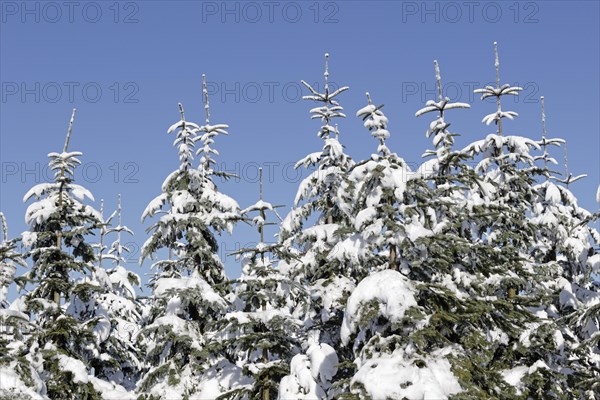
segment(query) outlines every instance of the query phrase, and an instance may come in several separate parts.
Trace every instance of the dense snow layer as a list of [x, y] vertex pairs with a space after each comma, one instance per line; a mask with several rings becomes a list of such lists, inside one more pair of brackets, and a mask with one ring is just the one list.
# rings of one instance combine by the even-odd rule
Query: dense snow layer
[[356, 332], [361, 319], [362, 309], [369, 302], [376, 301], [379, 305], [379, 314], [391, 322], [399, 322], [404, 316], [407, 309], [418, 305], [414, 296], [415, 289], [409, 280], [404, 276], [398, 272], [393, 270], [384, 270], [367, 277], [360, 282], [348, 300], [340, 333], [342, 341], [346, 346], [349, 342], [350, 336]]
[[317, 280], [311, 289], [311, 296], [314, 301], [320, 301], [323, 307], [321, 311], [321, 321], [326, 322], [332, 317], [336, 310], [341, 309], [343, 300], [347, 296], [354, 290], [355, 285], [351, 279], [341, 275], [328, 279], [323, 279]]
[[[13, 398], [17, 399], [30, 397], [33, 400], [40, 400], [45, 399], [38, 393], [42, 392], [43, 385], [39, 378], [35, 380], [36, 387], [34, 388], [29, 387], [24, 383], [16, 372], [16, 366], [14, 362], [13, 363], [0, 365], [0, 398], [4, 398], [5, 394], [9, 398]], [[17, 397], [10, 397], [9, 395], [14, 395]]]
[[252, 379], [243, 375], [242, 368], [225, 360], [221, 360], [204, 372], [202, 378], [198, 381], [194, 383], [196, 393], [190, 397], [190, 400], [197, 400], [214, 399], [234, 389], [247, 388], [252, 384]]
[[97, 378], [89, 374], [84, 364], [80, 361], [62, 354], [57, 354], [59, 364], [62, 370], [69, 371], [73, 374], [73, 381], [76, 383], [86, 383], [90, 382], [98, 392], [100, 392], [103, 400], [132, 400], [136, 398], [136, 396], [121, 386]]
[[311, 371], [312, 375], [315, 380], [319, 380], [322, 385], [327, 385], [337, 372], [338, 357], [333, 347], [325, 343], [315, 343], [310, 346], [306, 352], [307, 355], [310, 361]]
[[179, 278], [161, 278], [156, 281], [154, 291], [154, 295], [160, 297], [166, 294], [167, 290], [174, 290], [195, 289], [202, 293], [203, 298], [210, 303], [218, 304], [224, 307], [226, 302], [214, 291], [210, 285], [195, 272], [191, 276]]
[[447, 351], [437, 351], [420, 360], [425, 364], [421, 367], [415, 365], [415, 357], [407, 356], [401, 348], [390, 354], [379, 354], [362, 364], [352, 380], [352, 386], [361, 385], [372, 399], [388, 399], [431, 400], [446, 399], [463, 390], [452, 372], [450, 362], [443, 357]]
[[334, 349], [326, 343], [314, 343], [307, 349], [306, 354], [298, 354], [291, 359], [290, 366], [290, 375], [286, 376], [281, 380], [279, 388], [279, 399], [283, 400], [294, 399], [305, 400], [322, 399], [326, 397], [325, 390], [329, 387], [331, 379], [337, 372], [338, 357]]

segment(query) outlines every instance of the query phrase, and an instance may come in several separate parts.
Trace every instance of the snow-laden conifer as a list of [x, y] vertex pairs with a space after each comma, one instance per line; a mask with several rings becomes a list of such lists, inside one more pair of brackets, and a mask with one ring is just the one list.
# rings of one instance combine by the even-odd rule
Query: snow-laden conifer
[[26, 221], [30, 226], [29, 231], [23, 233], [23, 242], [28, 248], [28, 255], [32, 260], [32, 268], [23, 278], [23, 282], [33, 287], [25, 297], [26, 308], [30, 315], [35, 315], [33, 322], [36, 327], [28, 341], [33, 356], [32, 360], [45, 385], [46, 395], [50, 398], [74, 399], [95, 398], [116, 394], [124, 398], [131, 397], [121, 385], [95, 377], [94, 363], [102, 357], [96, 336], [102, 325], [101, 320], [95, 316], [93, 310], [75, 310], [75, 305], [82, 299], [90, 301], [92, 294], [103, 290], [93, 279], [95, 255], [87, 237], [104, 223], [99, 212], [85, 202], [86, 198], [93, 201], [93, 196], [87, 189], [73, 182], [74, 171], [82, 153], [69, 150], [75, 111], [73, 111], [62, 153], [49, 153], [49, 167], [54, 173], [54, 182], [35, 185], [24, 197], [24, 201], [36, 198], [26, 211]]
[[[360, 173], [360, 162], [353, 170], [350, 181], [369, 189], [377, 207], [373, 227], [373, 237], [379, 240], [389, 237], [397, 246], [397, 256], [392, 252], [383, 253], [391, 261], [382, 265], [390, 269], [374, 268], [358, 285], [348, 300], [341, 329], [342, 343], [351, 350], [356, 370], [346, 384], [345, 398], [422, 398], [428, 396], [446, 398], [463, 390], [452, 370], [454, 366], [449, 360], [461, 353], [460, 345], [452, 343], [444, 329], [448, 329], [447, 319], [453, 311], [434, 300], [456, 304], [462, 293], [454, 284], [446, 288], [445, 281], [452, 275], [447, 238], [453, 235], [450, 219], [459, 213], [463, 191], [468, 187], [469, 181], [459, 185], [465, 156], [452, 148], [455, 135], [446, 130], [449, 125], [444, 119], [444, 110], [456, 108], [468, 108], [467, 104], [450, 102], [443, 96], [439, 68], [435, 61], [436, 78], [439, 91], [439, 101], [428, 101], [425, 107], [417, 112], [417, 116], [433, 112], [439, 113], [426, 134], [433, 139], [436, 150], [429, 151], [424, 155], [431, 157], [418, 171], [411, 172], [397, 155], [393, 159], [397, 171], [391, 169], [384, 175], [386, 164], [393, 155], [386, 150], [378, 157], [374, 156], [366, 163], [378, 163], [372, 176]], [[367, 117], [365, 127], [384, 126], [382, 112], [371, 104], [357, 113]], [[368, 211], [369, 200], [356, 202]], [[376, 195], [387, 189], [387, 196]], [[379, 379], [386, 376], [396, 379]], [[397, 179], [404, 174], [404, 180]]]
[[[122, 242], [121, 233], [133, 235], [132, 231], [122, 223], [121, 196], [119, 193], [117, 209], [102, 225], [98, 245], [98, 262], [90, 278], [84, 277], [83, 281], [90, 290], [81, 293], [71, 301], [69, 312], [82, 320], [95, 319], [96, 323], [93, 331], [100, 356], [93, 359], [90, 363], [97, 377], [120, 385], [132, 392], [139, 377], [141, 368], [140, 355], [135, 345], [135, 336], [139, 330], [139, 323], [141, 315], [141, 307], [136, 298], [135, 286], [140, 286], [140, 277], [135, 273], [126, 269], [126, 256], [130, 251]], [[116, 235], [110, 247], [103, 244], [109, 235]], [[112, 226], [116, 216], [117, 224]], [[108, 253], [102, 254], [107, 247]], [[99, 263], [104, 259], [104, 265]], [[107, 264], [110, 260], [112, 267]]]
[[[530, 151], [540, 147], [535, 140], [520, 136], [505, 135], [502, 129], [502, 120], [506, 118], [513, 120], [518, 114], [511, 111], [503, 112], [501, 106], [501, 97], [509, 95], [517, 95], [521, 88], [505, 84], [500, 87], [499, 72], [499, 59], [497, 45], [494, 41], [496, 80], [496, 87], [488, 86], [482, 89], [477, 89], [474, 93], [482, 93], [481, 100], [495, 96], [497, 104], [497, 112], [486, 116], [482, 122], [489, 125], [493, 120], [498, 128], [496, 133], [489, 134], [486, 138], [472, 143], [463, 150], [472, 156], [478, 162], [474, 170], [483, 177], [484, 183], [489, 184], [489, 195], [490, 207], [494, 207], [499, 213], [499, 217], [488, 225], [482, 237], [486, 242], [512, 250], [512, 259], [507, 259], [504, 267], [505, 273], [501, 281], [507, 298], [512, 299], [517, 295], [519, 288], [523, 288], [531, 274], [531, 270], [521, 259], [523, 249], [528, 246], [528, 232], [531, 228], [525, 215], [534, 197], [533, 184], [537, 170], [534, 165], [535, 160]], [[503, 253], [509, 255], [509, 251]]]
[[[300, 183], [292, 209], [281, 224], [280, 241], [284, 251], [284, 261], [278, 265], [311, 293], [311, 306], [305, 316], [305, 338], [302, 346], [305, 353], [295, 356], [291, 362], [292, 366], [305, 365], [300, 359], [308, 356], [308, 350], [316, 357], [320, 354], [330, 359], [336, 355], [332, 348], [339, 345], [339, 329], [345, 300], [355, 285], [354, 272], [357, 264], [346, 262], [347, 258], [343, 254], [345, 250], [356, 251], [341, 244], [342, 238], [351, 228], [347, 214], [342, 210], [343, 202], [338, 193], [354, 163], [346, 153], [339, 139], [340, 132], [335, 120], [346, 117], [337, 97], [349, 88], [344, 86], [332, 91], [329, 84], [329, 55], [325, 53], [324, 92], [320, 93], [302, 80], [310, 93], [304, 99], [323, 104], [310, 110], [312, 119], [319, 119], [322, 124], [317, 134], [324, 142], [322, 150], [308, 155], [296, 163], [296, 167], [314, 168], [309, 176]], [[319, 383], [304, 384], [311, 386], [318, 386], [320, 391], [327, 392], [331, 385], [330, 378], [335, 375], [335, 371], [323, 375]]]
[[[140, 381], [138, 391], [143, 398], [182, 398], [200, 391], [200, 395], [211, 397], [215, 392], [202, 392], [199, 382], [202, 373], [213, 361], [210, 354], [203, 350], [211, 323], [221, 318], [227, 305], [222, 296], [226, 291], [226, 277], [223, 264], [218, 255], [216, 235], [224, 231], [231, 231], [235, 222], [238, 218], [239, 206], [234, 200], [218, 191], [212, 178], [222, 173], [214, 170], [212, 155], [219, 154], [212, 146], [215, 137], [226, 132], [227, 124], [211, 125], [206, 84], [204, 79], [203, 90], [205, 101], [206, 124], [201, 126], [186, 120], [183, 107], [179, 104], [181, 119], [168, 129], [168, 134], [175, 133], [176, 137], [174, 142], [179, 154], [179, 167], [168, 176], [162, 186], [162, 193], [150, 202], [142, 216], [142, 220], [148, 217], [159, 217], [149, 229], [151, 235], [142, 248], [141, 260], [157, 256], [161, 249], [169, 253], [167, 257], [154, 262], [153, 267], [156, 271], [150, 283], [152, 290], [151, 307], [138, 338], [139, 344], [144, 351], [147, 370]], [[197, 153], [202, 155], [198, 168], [193, 166], [194, 149], [199, 140], [203, 144]], [[231, 367], [234, 374], [241, 374], [235, 365], [212, 366], [221, 371]], [[228, 391], [228, 387], [216, 393]], [[227, 382], [226, 378], [216, 381]]]
[[17, 249], [19, 242], [19, 238], [9, 239], [7, 223], [4, 214], [0, 211], [0, 222], [2, 234], [0, 245], [0, 375], [0, 398], [17, 399], [24, 399], [41, 398], [40, 394], [43, 389], [43, 384], [36, 371], [32, 366], [30, 353], [26, 342], [31, 330], [29, 318], [24, 309], [23, 299], [19, 297], [12, 302], [8, 302], [8, 291], [14, 284], [17, 270], [27, 266], [22, 254]]
[[367, 92], [368, 104], [355, 114], [364, 120], [364, 125], [378, 141], [377, 153], [371, 155], [370, 159], [354, 165], [339, 191], [339, 195], [344, 201], [344, 211], [348, 213], [355, 233], [347, 236], [339, 246], [340, 250], [335, 252], [334, 256], [354, 266], [353, 275], [357, 282], [373, 270], [383, 268], [398, 269], [400, 264], [400, 246], [405, 235], [405, 210], [404, 197], [410, 173], [410, 169], [403, 159], [387, 148], [385, 141], [390, 135], [387, 118], [381, 110], [383, 105], [375, 106]]
[[[499, 315], [517, 329], [503, 329], [506, 335], [503, 341], [512, 349], [501, 373], [518, 395], [530, 396], [534, 393], [572, 397], [564, 370], [565, 360], [555, 342], [559, 329], [552, 304], [548, 304], [549, 292], [547, 283], [558, 279], [556, 264], [547, 264], [532, 251], [540, 243], [536, 236], [536, 221], [530, 218], [540, 194], [535, 181], [540, 177], [545, 179], [549, 174], [548, 164], [553, 162], [547, 153], [547, 146], [561, 142], [548, 139], [544, 133], [542, 142], [520, 136], [506, 135], [502, 128], [503, 118], [513, 119], [517, 113], [501, 111], [501, 98], [505, 95], [516, 95], [520, 89], [509, 85], [500, 86], [498, 52], [495, 43], [496, 61], [496, 87], [493, 91], [488, 87], [475, 92], [483, 93], [482, 99], [495, 95], [497, 102], [497, 112], [495, 117], [487, 116], [483, 122], [489, 124], [492, 119], [498, 126], [497, 132], [467, 146], [464, 151], [473, 156], [477, 163], [475, 171], [482, 176], [484, 184], [489, 187], [486, 208], [494, 218], [477, 218], [480, 241], [496, 250], [490, 256], [491, 275], [487, 274], [472, 282], [481, 292], [496, 296], [494, 308], [504, 311]], [[544, 149], [541, 158], [535, 158], [531, 151], [540, 149], [540, 144]], [[494, 357], [489, 363], [495, 370], [499, 365]], [[544, 160], [544, 167], [540, 168], [534, 164], [539, 159]], [[516, 380], [516, 371], [522, 372]]]
[[[561, 139], [547, 139], [545, 101], [542, 96], [542, 138], [540, 145], [543, 151], [536, 159], [543, 161], [543, 179], [534, 187], [537, 195], [531, 207], [530, 221], [535, 226], [530, 254], [535, 262], [535, 286], [532, 291], [540, 298], [542, 304], [537, 311], [541, 321], [538, 330], [552, 336], [558, 351], [546, 357], [548, 361], [572, 370], [570, 380], [578, 383], [568, 385], [575, 389], [568, 395], [584, 398], [595, 392], [596, 397], [600, 392], [600, 386], [592, 384], [599, 376], [597, 357], [600, 352], [597, 343], [592, 338], [600, 327], [599, 310], [594, 304], [600, 299], [600, 294], [594, 277], [598, 270], [600, 257], [597, 250], [600, 234], [589, 224], [597, 217], [579, 205], [577, 199], [569, 189], [568, 185], [586, 176], [582, 175], [575, 177], [569, 173], [565, 141]], [[565, 158], [565, 176], [561, 177], [547, 165], [558, 163], [548, 154], [548, 145], [564, 146]]]
[[9, 305], [7, 296], [9, 288], [14, 282], [16, 273], [18, 267], [24, 267], [27, 265], [21, 253], [17, 249], [19, 239], [9, 239], [8, 234], [8, 227], [6, 219], [3, 213], [0, 211], [0, 222], [2, 235], [2, 239], [0, 243], [0, 309], [6, 309]]
[[304, 310], [296, 308], [306, 302], [306, 294], [300, 286], [277, 268], [276, 259], [281, 247], [278, 243], [266, 243], [265, 238], [265, 226], [279, 225], [267, 217], [268, 213], [280, 220], [276, 209], [280, 207], [263, 200], [262, 179], [262, 169], [259, 170], [260, 193], [258, 201], [240, 212], [244, 218], [257, 228], [259, 240], [256, 244], [241, 249], [233, 254], [242, 257], [242, 276], [232, 282], [235, 286], [233, 293], [229, 298], [232, 304], [230, 311], [217, 323], [217, 333], [214, 337], [215, 351], [222, 351], [225, 357], [232, 363], [240, 365], [247, 379], [227, 394], [227, 398], [255, 398], [265, 400], [275, 398], [281, 378], [289, 372], [289, 361], [299, 348], [299, 332], [302, 327], [302, 322], [299, 318], [304, 314]]

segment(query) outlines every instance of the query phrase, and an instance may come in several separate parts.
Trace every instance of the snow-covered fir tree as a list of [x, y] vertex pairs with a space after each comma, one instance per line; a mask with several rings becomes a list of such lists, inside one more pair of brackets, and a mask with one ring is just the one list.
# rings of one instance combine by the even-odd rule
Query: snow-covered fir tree
[[102, 321], [91, 313], [73, 309], [74, 304], [82, 300], [89, 301], [92, 294], [102, 290], [93, 280], [95, 254], [87, 238], [103, 223], [101, 214], [91, 206], [84, 203], [86, 198], [93, 201], [93, 196], [87, 189], [73, 182], [74, 170], [82, 153], [68, 150], [73, 126], [75, 110], [73, 112], [62, 153], [49, 153], [49, 167], [54, 173], [54, 182], [35, 185], [24, 197], [24, 201], [36, 199], [27, 209], [25, 221], [30, 225], [29, 231], [23, 233], [23, 242], [28, 248], [27, 256], [32, 258], [32, 267], [22, 280], [24, 284], [32, 285], [32, 289], [24, 296], [27, 312], [36, 318], [32, 321], [35, 326], [28, 341], [34, 364], [45, 386], [40, 393], [51, 399], [99, 399], [108, 394], [118, 394], [125, 398], [129, 397], [123, 387], [94, 376], [93, 362], [101, 358], [97, 335], [102, 328]]
[[497, 44], [494, 43], [495, 53], [496, 87], [489, 86], [475, 91], [482, 94], [482, 99], [496, 98], [497, 111], [485, 117], [482, 122], [488, 125], [494, 122], [497, 126], [497, 131], [466, 147], [464, 151], [473, 156], [477, 163], [475, 171], [482, 176], [484, 184], [489, 186], [486, 208], [497, 214], [495, 218], [478, 220], [479, 237], [482, 242], [493, 247], [498, 255], [495, 259], [491, 275], [472, 282], [472, 286], [480, 288], [481, 292], [497, 299], [494, 305], [501, 315], [514, 329], [505, 329], [501, 339], [493, 342], [494, 347], [500, 344], [505, 358], [500, 364], [497, 356], [490, 360], [490, 370], [496, 370], [499, 366], [505, 382], [509, 382], [516, 395], [567, 398], [573, 397], [565, 369], [565, 360], [559, 348], [559, 327], [553, 317], [553, 304], [549, 304], [547, 281], [558, 279], [557, 270], [540, 268], [538, 260], [532, 255], [531, 249], [537, 245], [535, 235], [536, 226], [530, 218], [532, 206], [536, 201], [538, 195], [535, 185], [536, 178], [547, 173], [535, 165], [535, 158], [530, 151], [539, 148], [538, 142], [522, 136], [505, 135], [502, 124], [504, 119], [513, 119], [519, 114], [501, 109], [501, 98], [506, 95], [517, 95], [521, 88], [508, 85], [500, 85]]
[[[569, 386], [577, 389], [571, 395], [575, 397], [592, 397], [600, 395], [600, 387], [597, 383], [600, 372], [598, 360], [599, 349], [597, 340], [592, 339], [600, 327], [600, 315], [595, 305], [600, 297], [598, 286], [592, 274], [597, 273], [599, 256], [597, 247], [600, 242], [600, 234], [590, 224], [597, 216], [579, 206], [576, 198], [569, 189], [568, 185], [586, 176], [582, 175], [575, 177], [569, 173], [565, 141], [561, 139], [551, 139], [547, 137], [546, 124], [545, 100], [542, 96], [542, 139], [539, 143], [543, 151], [535, 160], [543, 161], [541, 182], [535, 185], [536, 197], [531, 209], [530, 222], [535, 225], [534, 236], [534, 244], [531, 248], [530, 254], [536, 264], [536, 281], [541, 283], [537, 292], [545, 306], [543, 310], [560, 330], [551, 331], [557, 346], [561, 361], [571, 369]], [[550, 164], [557, 165], [556, 160], [548, 154], [549, 145], [563, 146], [565, 153], [565, 173], [564, 178], [559, 177], [557, 172], [550, 169]]]
[[[156, 271], [149, 285], [152, 289], [151, 308], [139, 336], [139, 344], [143, 350], [147, 367], [138, 387], [141, 398], [185, 398], [194, 395], [204, 398], [213, 398], [215, 394], [230, 389], [220, 387], [219, 379], [230, 373], [241, 375], [234, 365], [214, 364], [214, 358], [203, 349], [211, 323], [222, 317], [226, 308], [226, 303], [222, 296], [226, 291], [226, 277], [223, 264], [219, 258], [215, 235], [227, 230], [231, 232], [233, 225], [238, 218], [239, 206], [234, 200], [218, 191], [212, 177], [224, 174], [213, 170], [214, 161], [211, 155], [219, 153], [212, 147], [215, 137], [226, 133], [227, 125], [221, 124], [211, 125], [207, 90], [205, 80], [202, 88], [205, 99], [206, 124], [201, 126], [185, 120], [183, 105], [179, 105], [181, 119], [168, 129], [168, 133], [176, 133], [174, 144], [178, 149], [180, 166], [164, 180], [161, 194], [152, 200], [142, 215], [142, 219], [161, 215], [149, 229], [152, 233], [142, 248], [141, 260], [151, 257], [164, 248], [168, 253], [168, 258], [156, 261], [152, 266]], [[198, 168], [193, 167], [194, 148], [197, 141], [202, 141], [202, 146], [197, 153], [202, 155]], [[201, 375], [208, 376], [209, 383], [201, 384]]]
[[3, 213], [0, 211], [0, 221], [2, 236], [2, 240], [0, 244], [0, 308], [5, 310], [8, 306], [8, 291], [11, 285], [13, 285], [18, 267], [24, 267], [27, 265], [21, 254], [17, 249], [19, 239], [9, 239], [8, 234], [8, 227], [6, 219]]
[[[229, 398], [239, 398], [268, 400], [277, 398], [280, 379], [289, 372], [289, 361], [299, 346], [299, 333], [303, 322], [298, 318], [303, 315], [305, 310], [296, 308], [306, 302], [306, 292], [288, 276], [281, 273], [276, 266], [276, 258], [282, 245], [266, 243], [265, 238], [265, 225], [279, 225], [267, 219], [267, 214], [272, 214], [279, 219], [276, 209], [282, 206], [276, 206], [263, 200], [262, 168], [259, 172], [260, 192], [259, 199], [256, 203], [241, 211], [241, 215], [257, 228], [259, 240], [254, 246], [241, 249], [233, 254], [242, 257], [242, 274], [240, 278], [231, 282], [236, 285], [231, 300], [232, 309], [217, 323], [219, 334], [214, 337], [214, 346], [224, 353], [230, 362], [240, 365], [243, 369], [243, 374], [249, 378], [225, 396]], [[282, 381], [282, 392], [286, 389], [285, 381]]]
[[349, 249], [356, 249], [356, 253], [347, 261], [358, 267], [352, 274], [357, 281], [365, 277], [368, 273], [377, 269], [398, 269], [400, 264], [399, 247], [401, 243], [403, 230], [406, 223], [404, 198], [410, 170], [405, 161], [395, 153], [389, 150], [385, 142], [389, 137], [388, 120], [381, 109], [383, 105], [375, 106], [367, 92], [368, 105], [358, 111], [356, 115], [362, 118], [365, 126], [378, 141], [377, 153], [371, 155], [370, 159], [360, 162], [353, 166], [348, 177], [339, 190], [339, 194], [344, 200], [343, 206], [353, 224], [354, 234], [347, 237], [340, 247], [349, 250], [337, 252], [340, 256], [350, 254]]
[[[355, 114], [364, 120], [364, 125], [378, 142], [377, 153], [371, 155], [370, 159], [358, 163], [354, 165], [338, 190], [342, 203], [342, 211], [346, 213], [349, 221], [353, 222], [341, 242], [331, 255], [348, 266], [352, 266], [351, 275], [354, 285], [373, 272], [384, 269], [398, 269], [402, 263], [401, 248], [405, 235], [406, 215], [405, 196], [410, 170], [404, 160], [395, 153], [390, 151], [385, 142], [390, 135], [387, 118], [381, 110], [383, 106], [375, 106], [367, 92], [368, 104]], [[341, 347], [336, 350], [341, 359], [330, 395], [340, 396], [349, 390], [350, 382], [355, 373], [356, 366], [354, 352], [361, 353], [359, 348], [346, 350]]]
[[[345, 86], [331, 92], [329, 84], [328, 54], [325, 54], [324, 93], [320, 93], [303, 81], [310, 93], [304, 99], [322, 103], [319, 107], [311, 109], [312, 119], [321, 119], [322, 125], [317, 134], [325, 142], [322, 150], [310, 154], [296, 163], [296, 167], [314, 167], [314, 171], [300, 183], [293, 207], [281, 225], [280, 238], [284, 259], [279, 266], [310, 292], [312, 303], [305, 318], [306, 336], [302, 346], [305, 353], [296, 355], [292, 361], [292, 378], [298, 382], [299, 392], [295, 394], [287, 393], [287, 397], [304, 396], [313, 397], [317, 394], [327, 392], [331, 385], [331, 379], [337, 372], [338, 357], [333, 349], [339, 345], [339, 330], [346, 298], [355, 286], [353, 275], [356, 265], [345, 262], [344, 249], [341, 245], [343, 235], [352, 227], [348, 217], [342, 210], [342, 201], [338, 192], [354, 163], [346, 153], [339, 139], [339, 129], [334, 123], [335, 119], [345, 117], [336, 98], [349, 88]], [[312, 370], [313, 380], [309, 383], [303, 377], [308, 369]]]
[[22, 399], [41, 398], [39, 394], [43, 385], [36, 371], [32, 366], [30, 357], [26, 342], [28, 334], [30, 330], [29, 317], [24, 311], [22, 298], [18, 298], [12, 303], [8, 303], [8, 292], [15, 282], [15, 276], [18, 268], [26, 267], [27, 265], [22, 255], [17, 249], [19, 238], [9, 240], [7, 223], [4, 214], [0, 211], [0, 221], [2, 233], [2, 239], [0, 243], [0, 372], [0, 399]]
[[[447, 289], [441, 282], [452, 273], [440, 252], [448, 252], [448, 243], [441, 246], [449, 227], [448, 218], [459, 213], [458, 193], [465, 189], [458, 184], [456, 192], [449, 190], [449, 183], [461, 182], [456, 171], [462, 172], [464, 157], [452, 149], [454, 135], [447, 131], [449, 124], [444, 121], [444, 110], [469, 107], [462, 103], [452, 103], [442, 96], [439, 69], [435, 62], [440, 101], [429, 101], [424, 109], [417, 112], [417, 116], [434, 111], [440, 114], [431, 124], [426, 136], [432, 136], [436, 150], [426, 152], [434, 157], [413, 174], [400, 158], [386, 151], [378, 158], [374, 155], [366, 165], [373, 164], [372, 173], [366, 174], [358, 169], [359, 163], [351, 175], [353, 181], [370, 191], [366, 199], [358, 202], [357, 224], [364, 220], [371, 224], [369, 233], [379, 244], [384, 259], [358, 285], [348, 300], [341, 331], [343, 344], [349, 346], [354, 356], [355, 372], [348, 383], [343, 398], [444, 398], [463, 391], [449, 359], [459, 352], [460, 345], [452, 343], [444, 329], [451, 329], [446, 318], [452, 312], [438, 306], [431, 300], [439, 298], [456, 303], [460, 294]], [[387, 122], [380, 110], [370, 104], [356, 114], [366, 118], [365, 127], [382, 130]], [[390, 244], [394, 244], [394, 251], [388, 251]], [[388, 167], [393, 160], [395, 168]]]
[[[121, 197], [119, 193], [117, 210], [102, 224], [97, 256], [98, 260], [91, 277], [85, 277], [81, 280], [91, 289], [74, 298], [69, 307], [69, 312], [82, 320], [97, 319], [94, 331], [97, 346], [101, 355], [91, 360], [90, 364], [94, 368], [95, 376], [122, 386], [131, 392], [135, 387], [141, 368], [138, 351], [135, 345], [134, 336], [139, 329], [141, 308], [136, 298], [135, 286], [140, 286], [140, 277], [125, 268], [126, 261], [125, 257], [130, 251], [122, 242], [121, 233], [133, 235], [132, 231], [121, 223]], [[103, 254], [106, 247], [103, 241], [111, 234], [117, 234], [107, 253]], [[112, 260], [112, 268], [102, 264], [103, 260], [105, 264]], [[117, 225], [112, 227], [112, 222], [116, 215]]]

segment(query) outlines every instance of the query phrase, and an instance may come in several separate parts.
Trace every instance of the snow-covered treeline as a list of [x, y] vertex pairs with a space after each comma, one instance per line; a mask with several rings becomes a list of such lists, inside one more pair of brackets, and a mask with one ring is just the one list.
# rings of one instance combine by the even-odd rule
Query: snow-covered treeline
[[[435, 60], [433, 71], [439, 93], [416, 112], [431, 143], [421, 166], [413, 170], [385, 141], [392, 135], [376, 93], [366, 94], [366, 105], [352, 114], [373, 138], [373, 153], [368, 160], [355, 161], [348, 155], [336, 120], [347, 117], [339, 100], [350, 88], [329, 89], [329, 58], [326, 54], [323, 93], [303, 81], [310, 94], [304, 99], [315, 104], [310, 117], [320, 122], [317, 133], [324, 147], [298, 161], [295, 168], [309, 168], [287, 215], [263, 198], [262, 178], [257, 201], [245, 206], [218, 190], [217, 180], [231, 175], [217, 169], [219, 136], [228, 134], [229, 125], [212, 121], [206, 80], [203, 76], [204, 124], [190, 122], [181, 103], [178, 107], [179, 119], [167, 129], [179, 157], [179, 167], [168, 175], [140, 217], [149, 225], [140, 258], [151, 260], [150, 296], [137, 298], [140, 277], [126, 268], [124, 236], [134, 234], [123, 222], [120, 194], [117, 210], [109, 214], [101, 204], [96, 210], [92, 193], [73, 181], [82, 153], [68, 149], [71, 136], [77, 134], [74, 109], [62, 151], [47, 154], [54, 181], [36, 185], [25, 194], [27, 231], [11, 237], [3, 213], [0, 249], [0, 399], [104, 400], [239, 399], [600, 399], [600, 233], [592, 227], [600, 213], [581, 208], [569, 187], [581, 178], [551, 156], [567, 143], [549, 136], [543, 96], [539, 131], [524, 137], [511, 134], [517, 113], [503, 109], [503, 96], [517, 96], [522, 89], [501, 83], [499, 53], [495, 43], [495, 85], [475, 90], [484, 99], [493, 98], [495, 110], [481, 119], [489, 131], [464, 148], [458, 148], [449, 122], [453, 112], [467, 112], [469, 104], [451, 102], [444, 94], [439, 63]], [[242, 263], [242, 275], [234, 280], [227, 276], [218, 249], [216, 236], [231, 233], [241, 223], [256, 227], [257, 244], [233, 253]], [[280, 227], [275, 245], [264, 238], [267, 224]], [[16, 298], [9, 302], [7, 294], [12, 284], [19, 289]]]

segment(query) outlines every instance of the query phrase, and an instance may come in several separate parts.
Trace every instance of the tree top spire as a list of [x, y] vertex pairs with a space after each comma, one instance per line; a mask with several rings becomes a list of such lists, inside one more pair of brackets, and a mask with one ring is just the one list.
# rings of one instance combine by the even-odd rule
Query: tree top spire
[[541, 102], [542, 122], [543, 133], [543, 137], [546, 138], [547, 134], [546, 129], [546, 125], [545, 106], [545, 100], [544, 96], [541, 96], [540, 98]]
[[303, 100], [310, 100], [324, 103], [321, 107], [314, 108], [310, 110], [313, 119], [318, 118], [324, 123], [318, 133], [319, 137], [325, 140], [330, 138], [330, 134], [332, 133], [336, 134], [335, 129], [331, 122], [335, 118], [345, 117], [345, 115], [342, 111], [343, 109], [335, 99], [339, 94], [349, 89], [347, 86], [342, 87], [330, 93], [329, 88], [329, 70], [328, 65], [329, 53], [325, 53], [325, 70], [324, 74], [325, 80], [325, 86], [324, 93], [320, 93], [311, 86], [305, 81], [301, 79], [301, 83], [310, 91], [310, 95], [303, 96]]
[[329, 86], [328, 80], [329, 76], [328, 61], [329, 57], [329, 53], [325, 53], [325, 70], [324, 74], [325, 82], [325, 90], [328, 94]]
[[487, 115], [483, 118], [482, 123], [489, 125], [493, 122], [497, 125], [498, 129], [497, 133], [501, 136], [503, 135], [502, 124], [502, 119], [505, 118], [513, 119], [519, 114], [513, 111], [503, 111], [501, 105], [501, 97], [505, 95], [518, 95], [518, 92], [523, 90], [523, 88], [516, 86], [512, 86], [509, 84], [500, 85], [499, 68], [500, 64], [499, 59], [497, 42], [494, 42], [495, 63], [496, 79], [496, 87], [486, 86], [485, 88], [475, 89], [473, 93], [481, 93], [481, 100], [484, 100], [489, 97], [495, 97], [497, 108], [496, 112]]
[[67, 133], [65, 142], [63, 150], [63, 152], [67, 152], [70, 139], [72, 132], [74, 120], [75, 112], [76, 112], [76, 108], [73, 108], [72, 113], [69, 124], [68, 132]]
[[0, 214], [0, 219], [2, 227], [2, 232], [3, 236], [2, 240], [4, 241], [8, 240], [8, 231], [7, 226], [6, 219], [3, 213], [1, 211]]
[[184, 110], [182, 103], [178, 103], [178, 107], [181, 115], [181, 120], [184, 121], [185, 121]]
[[206, 74], [202, 74], [202, 84], [203, 90], [202, 88], [205, 105], [204, 107], [205, 109], [205, 116], [206, 114], [205, 121], [208, 126], [210, 119], [210, 110], [208, 93], [206, 79]]
[[438, 91], [439, 101], [442, 101], [443, 99], [442, 87], [441, 82], [441, 77], [439, 65], [437, 60], [434, 60], [434, 64], [435, 68], [436, 79]]
[[496, 79], [496, 83], [499, 88], [500, 85], [499, 72], [499, 68], [500, 64], [499, 61], [498, 46], [496, 41], [492, 44], [494, 44], [495, 60]]
[[117, 209], [118, 221], [118, 225], [121, 226], [121, 209], [122, 211], [121, 204], [121, 195], [122, 194], [118, 193], [118, 204]]
[[262, 202], [263, 198], [263, 170], [261, 166], [259, 169], [259, 198]]

